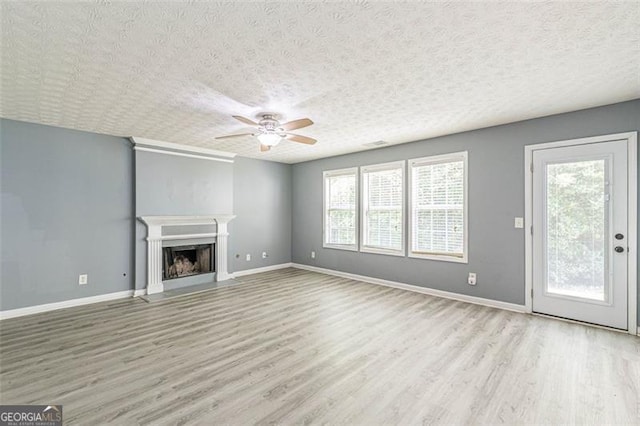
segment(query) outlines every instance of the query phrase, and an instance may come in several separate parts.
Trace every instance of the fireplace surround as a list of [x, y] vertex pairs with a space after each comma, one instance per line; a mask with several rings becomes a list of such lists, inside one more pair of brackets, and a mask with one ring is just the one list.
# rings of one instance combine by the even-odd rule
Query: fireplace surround
[[[182, 241], [191, 246], [196, 246], [202, 244], [208, 244], [212, 246], [213, 250], [212, 256], [213, 260], [212, 269], [215, 274], [215, 281], [222, 281], [232, 278], [227, 269], [228, 235], [227, 223], [236, 217], [231, 214], [219, 214], [214, 215], [186, 216], [142, 216], [138, 218], [147, 226], [147, 281], [146, 294], [152, 294], [164, 292], [163, 275], [165, 260], [163, 254], [163, 245], [167, 247], [167, 242], [171, 241], [170, 246], [179, 246]], [[193, 225], [216, 225], [216, 232], [198, 233], [189, 233]], [[163, 229], [169, 227], [174, 230], [183, 227], [185, 232], [167, 234], [163, 233]], [[189, 268], [193, 268], [195, 259], [189, 259], [190, 265], [184, 260], [184, 265]]]

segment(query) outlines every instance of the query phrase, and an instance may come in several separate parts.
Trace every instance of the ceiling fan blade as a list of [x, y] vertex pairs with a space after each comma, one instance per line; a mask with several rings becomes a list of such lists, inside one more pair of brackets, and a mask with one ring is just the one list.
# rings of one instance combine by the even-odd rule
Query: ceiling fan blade
[[283, 130], [287, 131], [294, 130], [306, 127], [311, 125], [314, 124], [313, 121], [307, 118], [303, 118], [303, 119], [294, 120], [287, 123], [285, 123], [280, 126]]
[[309, 137], [294, 134], [288, 133], [285, 136], [286, 139], [289, 140], [296, 142], [312, 145], [316, 143], [318, 141], [314, 139]]
[[260, 151], [263, 152], [269, 151], [271, 148], [271, 146], [260, 144]]
[[232, 117], [239, 121], [244, 122], [242, 123], [248, 124], [254, 126], [258, 126], [258, 123], [255, 122], [247, 118], [240, 116], [233, 115]]
[[242, 133], [240, 134], [235, 134], [223, 136], [217, 137], [214, 139], [222, 139], [238, 137], [245, 136], [252, 136], [255, 134], [253, 133]]

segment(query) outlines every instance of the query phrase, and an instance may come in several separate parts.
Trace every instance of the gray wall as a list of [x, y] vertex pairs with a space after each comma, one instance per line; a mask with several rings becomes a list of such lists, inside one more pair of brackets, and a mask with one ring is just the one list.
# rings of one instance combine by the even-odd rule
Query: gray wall
[[[186, 214], [234, 212], [238, 216], [231, 224], [229, 271], [238, 271], [283, 263], [290, 261], [520, 304], [524, 303], [524, 231], [513, 228], [513, 216], [523, 216], [524, 145], [640, 129], [640, 100], [628, 102], [380, 149], [298, 164], [293, 166], [237, 157], [233, 165], [203, 160], [138, 152], [135, 158], [127, 139], [0, 119], [1, 197], [0, 257], [1, 261], [0, 309], [5, 310], [133, 289], [134, 248], [138, 267], [135, 288], [145, 288], [145, 228], [134, 217], [147, 214]], [[469, 265], [322, 249], [322, 171], [331, 169], [459, 151], [469, 150], [470, 261]], [[478, 272], [478, 286], [466, 285], [467, 272]], [[76, 282], [80, 273], [89, 273], [89, 285], [80, 287]], [[310, 250], [317, 251], [317, 259], [310, 259]], [[246, 253], [252, 254], [252, 262], [244, 261]], [[261, 259], [262, 251], [268, 251], [268, 259]]]
[[[292, 258], [294, 262], [448, 291], [524, 305], [524, 230], [513, 228], [514, 217], [524, 217], [524, 145], [614, 133], [640, 130], [640, 100], [628, 102], [457, 134], [417, 142], [297, 164], [293, 166], [293, 222]], [[469, 264], [462, 264], [343, 251], [322, 248], [322, 171], [455, 152], [464, 150], [469, 151]], [[478, 273], [478, 284], [474, 287], [467, 285], [466, 280], [468, 272]], [[310, 259], [311, 250], [316, 250], [316, 259]]]
[[[233, 191], [234, 165], [230, 163], [170, 155], [135, 150], [135, 181], [136, 217], [147, 215], [191, 215], [228, 214], [233, 212]], [[140, 289], [146, 288], [146, 277], [147, 247], [146, 243], [147, 229], [143, 223], [136, 221], [136, 265], [135, 288]], [[196, 278], [207, 280], [208, 276], [192, 277], [190, 284], [199, 282]]]
[[[189, 215], [233, 212], [238, 216], [231, 223], [229, 271], [234, 271], [291, 262], [291, 165], [235, 157], [234, 164], [135, 151], [127, 139], [15, 121], [0, 119], [1, 191], [0, 256], [1, 262], [0, 311], [146, 287], [146, 227], [135, 218], [142, 215]], [[89, 274], [89, 285], [78, 286], [78, 274]], [[243, 261], [246, 253], [252, 254], [252, 262]], [[262, 251], [268, 251], [269, 258], [261, 259]], [[242, 253], [241, 259], [234, 259], [233, 253]]]
[[[223, 213], [232, 213], [237, 216], [229, 224], [228, 270], [233, 272], [291, 262], [291, 166], [279, 163], [236, 157], [233, 164], [199, 159], [136, 151], [136, 216], [151, 215], [189, 215]], [[146, 226], [138, 221], [136, 225], [136, 289], [146, 288]], [[199, 283], [196, 276], [184, 285]], [[246, 254], [251, 254], [251, 261], [245, 261]], [[268, 258], [261, 257], [263, 251], [267, 252]], [[207, 232], [205, 228], [193, 232]], [[209, 277], [201, 276], [205, 280]]]
[[[234, 213], [238, 216], [229, 225], [230, 234], [229, 247], [229, 270], [233, 272], [291, 262], [291, 220], [292, 198], [291, 165], [237, 157], [234, 166]], [[261, 256], [264, 250], [269, 256], [264, 260]], [[246, 254], [251, 254], [251, 261], [245, 261]]]
[[[0, 230], [1, 254], [0, 310], [5, 310], [127, 290], [131, 289], [133, 213], [133, 153], [127, 139], [1, 119], [0, 123], [1, 187], [1, 219]], [[88, 285], [78, 286], [78, 274], [88, 274]]]

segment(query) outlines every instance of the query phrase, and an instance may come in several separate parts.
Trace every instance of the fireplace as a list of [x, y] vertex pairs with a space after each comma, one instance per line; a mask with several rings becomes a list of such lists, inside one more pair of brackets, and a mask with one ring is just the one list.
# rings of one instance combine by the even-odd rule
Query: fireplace
[[198, 245], [192, 245], [168, 247], [163, 247], [163, 279], [164, 281], [183, 277], [215, 272], [214, 266], [215, 262], [214, 257], [214, 244], [202, 244]]
[[[163, 281], [208, 273], [213, 274], [214, 281], [225, 281], [233, 277], [227, 270], [228, 222], [236, 217], [230, 214], [217, 214], [197, 216], [142, 216], [138, 218], [147, 226], [147, 283], [146, 294], [160, 293], [164, 291]], [[193, 226], [215, 225], [215, 231], [194, 231]]]

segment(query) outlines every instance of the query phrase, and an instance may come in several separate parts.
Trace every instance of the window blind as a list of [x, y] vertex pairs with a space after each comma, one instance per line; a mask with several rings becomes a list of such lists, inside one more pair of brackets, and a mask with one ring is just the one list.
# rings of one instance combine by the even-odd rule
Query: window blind
[[356, 168], [351, 171], [333, 174], [330, 172], [325, 173], [325, 185], [326, 191], [325, 198], [325, 243], [330, 245], [349, 246], [355, 246], [356, 242], [356, 225], [357, 221], [356, 204], [356, 190], [357, 186], [356, 181]]
[[399, 251], [403, 250], [403, 168], [402, 163], [396, 163], [388, 168], [378, 169], [363, 169], [363, 196], [364, 222], [363, 245], [368, 247]]
[[464, 159], [447, 160], [416, 162], [412, 164], [412, 252], [417, 253], [455, 256], [460, 258], [464, 256], [465, 215], [464, 203], [465, 199], [465, 168]]

